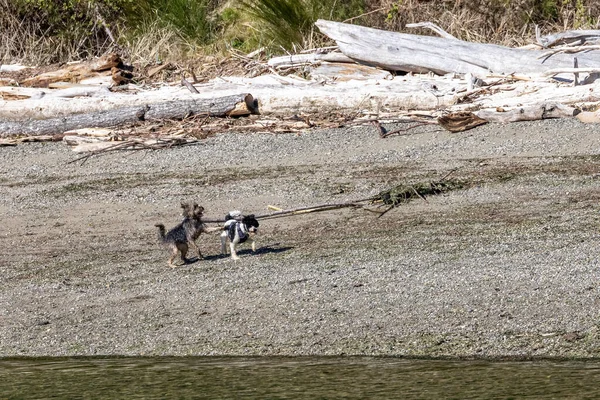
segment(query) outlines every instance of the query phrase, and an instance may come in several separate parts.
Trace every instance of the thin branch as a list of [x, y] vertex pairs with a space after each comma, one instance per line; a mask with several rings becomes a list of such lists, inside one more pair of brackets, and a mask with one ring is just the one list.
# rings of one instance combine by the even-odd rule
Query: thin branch
[[183, 74], [182, 73], [181, 82], [182, 86], [183, 86], [187, 87], [190, 92], [195, 94], [199, 94], [199, 91], [188, 81], [184, 78]]
[[[436, 123], [432, 122], [423, 122], [412, 125], [406, 128], [403, 128], [388, 132], [380, 136], [383, 138], [390, 136], [390, 135], [399, 134], [403, 132], [406, 132], [412, 129], [422, 126], [433, 125], [437, 125]], [[404, 133], [403, 135], [413, 134], [424, 133], [422, 132], [416, 132], [412, 133]]]
[[345, 23], [348, 23], [354, 20], [380, 11], [386, 10], [389, 7], [381, 7], [381, 8], [373, 10], [369, 12], [358, 15], [359, 16], [352, 17], [341, 22]]
[[422, 199], [423, 201], [428, 202], [425, 197], [424, 197], [419, 193], [415, 187], [411, 185], [410, 187], [418, 197]]
[[421, 22], [419, 23], [414, 23], [406, 24], [407, 29], [408, 28], [426, 28], [430, 29], [436, 33], [440, 36], [447, 39], [451, 39], [458, 40], [458, 39], [449, 33], [447, 32], [437, 25], [431, 22]]

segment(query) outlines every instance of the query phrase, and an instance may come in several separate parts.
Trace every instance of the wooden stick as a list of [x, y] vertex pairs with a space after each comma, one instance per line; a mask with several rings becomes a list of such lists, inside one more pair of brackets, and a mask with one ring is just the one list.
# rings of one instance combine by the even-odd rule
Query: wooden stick
[[364, 206], [358, 203], [373, 199], [371, 198], [365, 200], [361, 200], [344, 203], [340, 203], [326, 204], [308, 207], [305, 207], [288, 210], [279, 211], [272, 213], [260, 215], [256, 216], [257, 219], [269, 219], [293, 215], [304, 214], [308, 213], [326, 211], [343, 208], [350, 207], [362, 207]]
[[425, 197], [424, 197], [417, 191], [415, 187], [411, 185], [410, 188], [412, 188], [412, 189], [417, 196], [423, 200], [423, 201], [428, 202]]
[[[406, 128], [403, 128], [388, 132], [380, 136], [383, 138], [390, 136], [390, 135], [399, 134], [421, 126], [432, 125], [438, 125], [434, 122], [423, 122], [412, 125]], [[414, 133], [404, 133], [404, 135], [412, 134]], [[417, 133], [421, 133], [423, 132], [419, 132]]]
[[183, 74], [182, 73], [181, 82], [182, 86], [183, 86], [187, 87], [190, 92], [195, 94], [199, 94], [199, 91], [189, 82], [184, 78]]

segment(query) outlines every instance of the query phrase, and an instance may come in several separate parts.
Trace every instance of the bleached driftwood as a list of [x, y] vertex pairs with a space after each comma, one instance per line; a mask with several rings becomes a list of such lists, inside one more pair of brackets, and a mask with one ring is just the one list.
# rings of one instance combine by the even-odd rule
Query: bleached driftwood
[[95, 78], [101, 76], [110, 76], [114, 82], [119, 83], [120, 69], [122, 65], [122, 60], [117, 54], [111, 53], [97, 59], [81, 63], [75, 63], [61, 69], [40, 74], [36, 76], [22, 80], [20, 83], [21, 86], [32, 87], [47, 87], [53, 83], [58, 82], [79, 82], [87, 78]]
[[[471, 73], [477, 76], [484, 76], [490, 74], [507, 74], [516, 73], [539, 74], [551, 69], [573, 67], [573, 56], [566, 54], [557, 54], [541, 59], [537, 59], [545, 51], [517, 49], [491, 44], [473, 43], [460, 40], [406, 34], [323, 20], [317, 20], [316, 25], [324, 34], [336, 41], [339, 48], [344, 54], [360, 63], [376, 66], [392, 71], [401, 71], [421, 73], [432, 72], [442, 75], [451, 72], [464, 74]], [[592, 68], [600, 64], [600, 52], [591, 51], [577, 55], [580, 68]]]
[[[371, 77], [365, 80], [326, 79], [308, 80], [290, 76], [280, 76], [272, 74], [253, 78], [239, 77], [223, 77], [194, 85], [200, 93], [194, 95], [184, 87], [177, 85], [162, 86], [158, 88], [133, 87], [126, 91], [112, 91], [105, 96], [69, 98], [49, 96], [19, 100], [0, 100], [0, 121], [6, 122], [11, 121], [17, 125], [40, 119], [59, 119], [70, 120], [72, 116], [137, 106], [141, 109], [160, 103], [174, 103], [200, 98], [206, 101], [239, 93], [251, 93], [260, 104], [260, 114], [278, 116], [304, 115], [320, 117], [334, 113], [374, 118], [416, 110], [420, 112], [429, 110], [435, 113], [458, 111], [472, 111], [484, 108], [502, 107], [507, 110], [545, 103], [550, 99], [555, 103], [576, 104], [594, 103], [598, 101], [596, 93], [585, 86], [558, 85], [546, 80], [515, 81], [513, 76], [484, 79], [491, 86], [484, 86], [468, 92], [468, 82], [462, 77], [450, 75], [442, 77], [422, 75], [389, 76], [385, 79]], [[33, 93], [34, 89], [29, 88], [21, 94]], [[4, 88], [0, 88], [0, 95], [5, 96]], [[9, 90], [6, 95], [11, 96]]]
[[506, 123], [520, 121], [529, 121], [556, 118], [573, 117], [579, 112], [577, 109], [557, 103], [546, 103], [533, 106], [521, 107], [506, 111], [499, 111], [495, 109], [483, 109], [475, 113], [478, 117], [487, 121], [492, 122]]
[[354, 60], [339, 52], [329, 52], [331, 53], [317, 54], [301, 54], [281, 56], [272, 58], [268, 61], [268, 65], [273, 68], [288, 67], [299, 65], [314, 64], [322, 61], [331, 62], [354, 63]]
[[0, 72], [16, 72], [21, 71], [25, 69], [30, 69], [34, 67], [25, 66], [18, 64], [0, 64]]
[[329, 79], [338, 81], [357, 80], [380, 79], [391, 79], [392, 77], [390, 72], [376, 68], [354, 63], [336, 63], [324, 62], [317, 66], [311, 68], [311, 77], [314, 79]]
[[159, 103], [149, 105], [131, 106], [93, 112], [76, 114], [72, 115], [67, 118], [53, 118], [38, 120], [16, 121], [6, 121], [0, 122], [0, 137], [4, 137], [17, 134], [40, 135], [62, 133], [70, 130], [91, 127], [108, 127], [129, 124], [144, 120], [181, 119], [191, 115], [201, 115], [222, 116], [250, 114], [257, 111], [255, 101], [252, 95], [246, 93], [215, 98], [200, 98]]
[[104, 86], [88, 85], [81, 85], [77, 84], [75, 85], [65, 86], [64, 89], [58, 90], [50, 90], [38, 88], [20, 87], [0, 87], [0, 98], [4, 100], [12, 100], [32, 98], [32, 99], [51, 98], [64, 98], [87, 97], [110, 96], [111, 93], [108, 88]]

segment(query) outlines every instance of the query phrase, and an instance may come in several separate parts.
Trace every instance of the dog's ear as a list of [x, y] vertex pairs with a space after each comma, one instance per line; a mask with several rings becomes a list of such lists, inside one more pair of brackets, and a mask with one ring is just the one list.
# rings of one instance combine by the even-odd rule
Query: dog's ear
[[249, 222], [250, 221], [251, 221], [253, 226], [258, 227], [259, 227], [259, 223], [257, 219], [256, 219], [254, 214], [248, 214], [245, 219], [247, 218]]

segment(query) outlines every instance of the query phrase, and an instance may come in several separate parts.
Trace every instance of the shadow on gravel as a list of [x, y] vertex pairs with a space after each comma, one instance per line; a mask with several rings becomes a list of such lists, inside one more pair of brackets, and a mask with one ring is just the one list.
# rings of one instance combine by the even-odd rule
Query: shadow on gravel
[[[276, 244], [264, 246], [257, 249], [254, 253], [249, 249], [241, 249], [237, 250], [237, 255], [253, 255], [272, 254], [276, 254], [286, 252], [295, 248], [291, 246], [282, 247], [278, 247], [280, 243], [274, 243]], [[212, 261], [230, 257], [229, 253], [226, 255], [220, 254], [204, 256], [203, 260], [200, 260], [196, 257], [188, 260], [187, 265], [196, 263], [199, 261]]]

